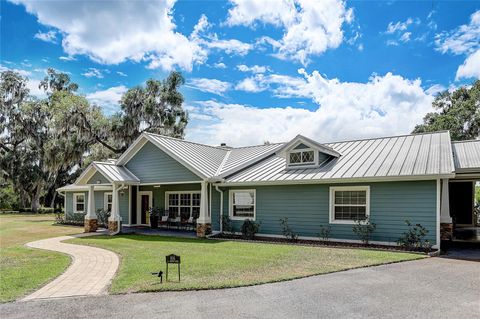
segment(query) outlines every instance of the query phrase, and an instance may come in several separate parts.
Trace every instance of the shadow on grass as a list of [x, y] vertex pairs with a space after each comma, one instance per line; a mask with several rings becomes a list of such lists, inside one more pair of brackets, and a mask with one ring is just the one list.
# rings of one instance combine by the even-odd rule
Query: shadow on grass
[[112, 236], [106, 235], [101, 235], [93, 237], [80, 237], [77, 239], [84, 240], [93, 239], [97, 240], [108, 241], [116, 241], [124, 239], [128, 239], [134, 241], [155, 242], [172, 243], [195, 244], [218, 244], [224, 242], [217, 240], [212, 240], [197, 238], [191, 238], [168, 236], [153, 235], [131, 234], [123, 234], [121, 235]]

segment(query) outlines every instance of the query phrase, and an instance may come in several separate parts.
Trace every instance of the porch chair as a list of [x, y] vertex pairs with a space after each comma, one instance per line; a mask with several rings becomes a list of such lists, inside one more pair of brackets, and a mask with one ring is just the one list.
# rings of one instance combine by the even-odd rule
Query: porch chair
[[168, 227], [168, 218], [169, 218], [168, 214], [161, 216], [160, 220], [159, 221], [159, 225], [160, 227], [164, 226]]

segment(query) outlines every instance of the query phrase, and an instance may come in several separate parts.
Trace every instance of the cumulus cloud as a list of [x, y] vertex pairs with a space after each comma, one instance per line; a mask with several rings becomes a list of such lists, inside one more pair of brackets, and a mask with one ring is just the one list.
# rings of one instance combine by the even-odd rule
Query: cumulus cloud
[[265, 1], [249, 0], [231, 0], [233, 7], [229, 10], [226, 24], [230, 26], [242, 25], [252, 27], [259, 23], [270, 24], [284, 29], [283, 37], [278, 40], [267, 37], [263, 37], [260, 42], [272, 45], [276, 51], [275, 56], [282, 59], [290, 59], [299, 61], [303, 64], [307, 64], [310, 56], [323, 54], [327, 49], [337, 48], [343, 42], [343, 35], [342, 24], [353, 22], [353, 9], [347, 9], [344, 2], [340, 0], [289, 0], [275, 1], [269, 0]]
[[221, 62], [217, 63], [214, 63], [213, 66], [215, 68], [221, 69], [225, 69], [227, 66], [226, 67], [225, 63]]
[[433, 97], [422, 89], [420, 80], [411, 80], [389, 73], [382, 76], [372, 76], [367, 83], [351, 82], [342, 82], [337, 79], [327, 79], [317, 71], [310, 73], [300, 69], [301, 76], [296, 80], [304, 82], [300, 88], [291, 88], [292, 92], [312, 99], [315, 108], [280, 107], [265, 107], [259, 108], [247, 105], [221, 103], [214, 100], [196, 102], [202, 113], [212, 117], [207, 121], [193, 121], [187, 129], [187, 138], [200, 142], [215, 144], [223, 142], [236, 146], [262, 143], [266, 140], [273, 142], [286, 141], [300, 133], [324, 142], [366, 137], [391, 135], [409, 133], [417, 123], [421, 122], [423, 117], [427, 112], [432, 111], [431, 104]]
[[38, 31], [34, 36], [34, 38], [47, 42], [54, 43], [56, 43], [56, 32], [52, 30], [51, 31], [45, 32]]
[[94, 68], [90, 68], [84, 73], [82, 73], [82, 75], [88, 78], [94, 77], [99, 79], [104, 77], [104, 76], [101, 70]]
[[119, 103], [121, 99], [123, 94], [128, 90], [124, 85], [119, 86], [111, 87], [105, 90], [101, 90], [90, 93], [85, 96], [90, 102], [99, 106], [108, 114], [112, 114], [119, 110]]
[[458, 67], [456, 74], [456, 79], [458, 80], [462, 78], [480, 78], [480, 49], [468, 56], [464, 63]]
[[253, 78], [248, 78], [241, 80], [235, 87], [236, 91], [237, 90], [254, 93], [263, 91], [267, 88], [264, 87], [260, 87], [257, 80]]
[[231, 86], [231, 84], [227, 82], [221, 81], [216, 79], [200, 78], [195, 78], [190, 80], [187, 84], [187, 86], [204, 92], [207, 92], [219, 95], [223, 95]]
[[175, 1], [171, 0], [163, 1], [145, 1], [140, 4], [135, 1], [56, 1], [54, 5], [47, 1], [11, 0], [15, 3], [23, 4], [28, 12], [35, 15], [41, 24], [58, 29], [63, 35], [62, 44], [64, 51], [71, 56], [79, 54], [88, 56], [94, 61], [105, 64], [117, 64], [128, 60], [139, 61], [146, 60], [151, 68], [160, 68], [169, 70], [176, 66], [190, 71], [194, 63], [202, 63], [206, 58], [202, 48], [195, 41], [191, 41], [188, 37], [176, 31], [176, 26], [172, 20], [172, 11]]

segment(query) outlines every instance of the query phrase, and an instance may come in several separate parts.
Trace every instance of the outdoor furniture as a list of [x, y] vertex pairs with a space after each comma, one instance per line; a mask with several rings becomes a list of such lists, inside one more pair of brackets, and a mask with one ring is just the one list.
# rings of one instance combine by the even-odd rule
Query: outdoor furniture
[[173, 218], [169, 218], [168, 221], [169, 227], [176, 227], [177, 229], [181, 227], [180, 226], [181, 221], [180, 217], [177, 217]]
[[159, 222], [159, 226], [161, 227], [163, 226], [167, 226], [168, 228], [168, 215], [163, 215], [165, 216], [161, 216], [161, 218]]
[[191, 216], [188, 220], [186, 224], [188, 225], [185, 225], [193, 230], [195, 229], [195, 224], [196, 218], [195, 221], [193, 216]]

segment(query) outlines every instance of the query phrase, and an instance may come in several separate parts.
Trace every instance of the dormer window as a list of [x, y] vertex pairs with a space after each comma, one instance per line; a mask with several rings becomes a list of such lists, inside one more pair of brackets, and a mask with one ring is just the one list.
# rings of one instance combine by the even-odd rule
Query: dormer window
[[315, 154], [313, 150], [303, 150], [301, 151], [291, 151], [289, 155], [289, 164], [292, 165], [306, 165], [315, 164]]

